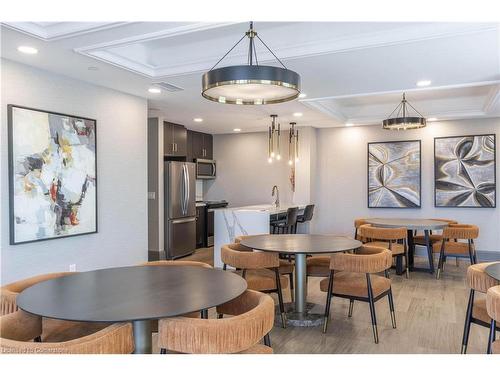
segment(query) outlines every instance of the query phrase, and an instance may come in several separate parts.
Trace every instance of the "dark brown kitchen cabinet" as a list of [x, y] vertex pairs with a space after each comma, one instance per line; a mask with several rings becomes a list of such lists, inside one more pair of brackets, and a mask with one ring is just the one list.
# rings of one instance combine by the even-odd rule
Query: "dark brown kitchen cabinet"
[[188, 160], [197, 159], [213, 159], [213, 138], [211, 134], [204, 133], [193, 131], [188, 131]]
[[168, 122], [164, 122], [164, 156], [178, 156], [180, 157], [187, 156], [187, 130], [184, 126]]

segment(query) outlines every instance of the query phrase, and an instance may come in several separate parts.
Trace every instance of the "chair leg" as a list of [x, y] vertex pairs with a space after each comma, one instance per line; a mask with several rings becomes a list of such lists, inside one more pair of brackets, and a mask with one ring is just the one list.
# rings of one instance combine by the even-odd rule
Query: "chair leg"
[[227, 265], [225, 264], [223, 264], [223, 270], [226, 271], [227, 267]]
[[325, 308], [324, 318], [323, 333], [327, 332], [329, 316], [330, 316], [330, 308], [331, 300], [332, 296], [333, 286], [334, 271], [332, 269], [330, 272], [329, 278], [329, 282], [328, 286], [326, 303]]
[[471, 265], [475, 264], [474, 263], [474, 257], [472, 251], [472, 249], [471, 244], [469, 239], [468, 244], [468, 250], [470, 262]]
[[404, 248], [405, 265], [406, 269], [406, 278], [409, 279], [409, 263], [408, 246], [406, 238], [403, 242]]
[[34, 338], [34, 342], [42, 342], [41, 336], [38, 336]]
[[474, 291], [472, 288], [470, 292], [469, 298], [466, 316], [463, 335], [462, 344], [461, 354], [466, 354], [469, 336], [471, 323], [472, 315], [474, 300]]
[[445, 255], [444, 254], [445, 240], [443, 240], [440, 251], [439, 259], [438, 263], [438, 267], [436, 275], [436, 278], [439, 279], [444, 265], [444, 259]]
[[493, 319], [491, 319], [490, 330], [489, 337], [488, 341], [487, 354], [492, 354], [492, 345], [496, 338], [496, 321]]
[[352, 299], [350, 299], [348, 314], [349, 319], [351, 317], [352, 317], [354, 302], [354, 300]]
[[403, 258], [402, 254], [400, 254], [396, 256], [396, 274], [398, 275], [402, 275], [403, 273]]
[[202, 309], [204, 310], [201, 310], [200, 314], [200, 318], [203, 319], [208, 319], [208, 310], [206, 309]]
[[378, 344], [379, 341], [378, 336], [378, 332], [376, 320], [376, 316], [375, 309], [373, 292], [372, 290], [370, 278], [370, 274], [366, 274], [367, 283], [368, 295], [370, 311], [371, 317], [373, 334], [375, 343]]
[[223, 318], [223, 314], [221, 313], [220, 312], [217, 316], [218, 319], [222, 319]]
[[294, 302], [294, 291], [293, 276], [293, 272], [289, 274], [290, 291], [291, 301], [292, 302]]
[[264, 345], [269, 346], [267, 347], [271, 347], [271, 342], [269, 333], [267, 333], [264, 337]]
[[167, 352], [165, 348], [161, 348], [160, 350], [160, 354], [167, 354]]
[[395, 310], [394, 305], [394, 301], [392, 292], [392, 288], [390, 288], [388, 295], [389, 306], [390, 310], [392, 326], [395, 330], [397, 328], [396, 323]]
[[286, 328], [286, 315], [284, 307], [282, 291], [281, 284], [280, 276], [279, 272], [279, 268], [275, 267], [277, 268], [274, 268], [276, 281], [277, 291], [278, 295], [279, 305], [281, 315], [282, 325], [283, 328]]

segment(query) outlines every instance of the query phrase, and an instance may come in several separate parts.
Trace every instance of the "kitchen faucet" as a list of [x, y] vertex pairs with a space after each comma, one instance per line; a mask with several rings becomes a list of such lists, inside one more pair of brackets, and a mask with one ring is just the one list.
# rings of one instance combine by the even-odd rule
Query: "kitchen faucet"
[[276, 208], [278, 208], [280, 204], [279, 197], [279, 189], [277, 185], [274, 185], [272, 189], [272, 197], [274, 197], [276, 191], [276, 195], [275, 204]]

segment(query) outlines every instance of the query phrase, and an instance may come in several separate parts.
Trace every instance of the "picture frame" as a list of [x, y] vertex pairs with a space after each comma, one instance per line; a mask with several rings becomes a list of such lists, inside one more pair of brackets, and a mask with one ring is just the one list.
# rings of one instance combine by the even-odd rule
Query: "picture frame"
[[7, 105], [8, 124], [9, 222], [10, 245], [14, 245], [98, 233], [97, 139], [97, 119], [51, 111], [12, 104]]
[[402, 141], [368, 142], [367, 146], [367, 204], [368, 208], [421, 208], [421, 140], [404, 140]]

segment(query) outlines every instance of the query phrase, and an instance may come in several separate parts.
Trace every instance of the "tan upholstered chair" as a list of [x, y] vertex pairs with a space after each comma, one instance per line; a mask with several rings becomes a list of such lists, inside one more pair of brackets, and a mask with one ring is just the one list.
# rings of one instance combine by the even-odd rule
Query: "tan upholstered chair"
[[237, 272], [247, 281], [248, 289], [269, 293], [277, 292], [283, 328], [286, 328], [286, 317], [283, 300], [282, 289], [288, 287], [288, 279], [279, 273], [279, 257], [277, 253], [249, 251], [242, 251], [238, 250], [240, 244], [229, 244], [221, 246], [221, 256], [223, 264], [236, 268]]
[[474, 239], [478, 238], [479, 234], [479, 226], [468, 224], [451, 224], [443, 230], [441, 242], [436, 243], [432, 246], [435, 253], [439, 252], [440, 256], [439, 257], [438, 268], [436, 277], [439, 278], [443, 270], [444, 262], [447, 256], [460, 256], [464, 257], [469, 256], [471, 265], [477, 263], [477, 258], [474, 243]]
[[359, 227], [359, 235], [363, 238], [365, 243], [371, 246], [381, 247], [386, 248], [391, 251], [392, 256], [396, 258], [396, 268], [398, 273], [402, 273], [402, 258], [405, 258], [406, 277], [409, 278], [409, 262], [408, 257], [407, 234], [407, 228], [402, 227], [398, 228], [386, 228], [376, 227], [369, 224], [364, 224]]
[[[274, 321], [274, 302], [270, 296], [252, 290], [248, 290], [240, 296], [229, 302], [217, 307], [218, 314], [233, 315], [229, 318], [217, 319], [197, 319], [182, 317], [163, 319], [159, 321], [158, 345], [163, 355], [169, 351], [180, 353], [203, 354], [228, 354], [232, 353], [251, 354], [264, 354], [273, 352], [270, 345], [269, 333], [273, 327]], [[265, 345], [259, 344], [264, 339]]]
[[355, 229], [354, 236], [355, 239], [361, 241], [361, 242], [365, 242], [363, 238], [359, 233], [359, 230], [360, 226], [367, 224], [367, 222], [365, 218], [359, 218], [354, 220], [354, 225]]
[[481, 263], [472, 265], [468, 267], [466, 280], [467, 284], [470, 289], [469, 297], [463, 335], [461, 353], [466, 354], [468, 344], [470, 329], [472, 323], [485, 327], [490, 327], [490, 318], [489, 318], [486, 306], [486, 299], [484, 295], [491, 288], [500, 284], [497, 280], [489, 276], [485, 271], [486, 267], [496, 262], [490, 262], [488, 263]]
[[[293, 280], [294, 264], [293, 260], [289, 257], [286, 259], [282, 259], [280, 254], [280, 261], [279, 272], [281, 275], [285, 275], [289, 277], [290, 292], [290, 296], [292, 303], [294, 299], [293, 284]], [[241, 241], [247, 237], [252, 237], [248, 235], [242, 235], [235, 238], [235, 243], [239, 245], [242, 250], [240, 251], [251, 251], [253, 250], [242, 245], [241, 246]]]
[[[37, 341], [50, 342], [55, 342], [66, 341], [92, 334], [110, 325], [105, 323], [92, 323], [68, 321], [53, 319], [44, 319], [42, 321], [43, 328], [41, 337], [37, 337]], [[58, 272], [54, 273], [44, 274], [17, 281], [6, 285], [0, 288], [0, 305], [1, 315], [5, 315], [19, 310], [16, 303], [17, 295], [29, 287], [41, 282], [57, 278], [74, 274], [74, 272]]]
[[[352, 309], [354, 300], [368, 302], [370, 309], [373, 333], [375, 343], [378, 343], [378, 334], [375, 309], [375, 302], [387, 295], [388, 297], [392, 323], [393, 328], [396, 328], [396, 324], [392, 291], [391, 286], [391, 280], [389, 279], [387, 270], [391, 267], [392, 261], [392, 256], [389, 250], [375, 247], [363, 246], [355, 254], [345, 253], [339, 253], [331, 255], [330, 272], [330, 276], [320, 282], [320, 290], [327, 293], [323, 332], [326, 333], [330, 314], [330, 309], [332, 296], [350, 299], [349, 316], [352, 316]], [[381, 272], [385, 272], [385, 276], [374, 275]]]
[[497, 322], [500, 322], [500, 286], [496, 286], [491, 288], [487, 290], [486, 302], [487, 310], [488, 314], [491, 319], [490, 331], [488, 347], [487, 354], [500, 354], [500, 340], [496, 340], [496, 331], [499, 327], [497, 329]]
[[[425, 237], [423, 234], [421, 235], [415, 235], [413, 236], [413, 240], [414, 244], [422, 246], [426, 246]], [[441, 242], [442, 240], [442, 234], [434, 233], [431, 230], [430, 233], [429, 238], [432, 245], [437, 242]], [[450, 219], [432, 218], [428, 220], [432, 220], [445, 222], [449, 224], [458, 224], [458, 222]]]
[[134, 348], [132, 329], [131, 324], [112, 324], [90, 335], [63, 342], [31, 342], [42, 334], [42, 322], [40, 317], [29, 314], [23, 311], [18, 311], [0, 317], [0, 352], [4, 354], [128, 354], [133, 352]]

